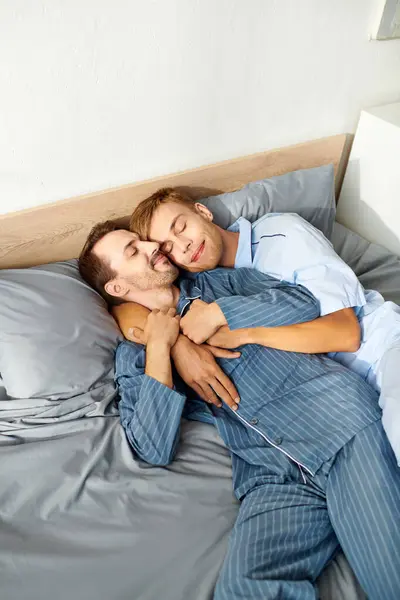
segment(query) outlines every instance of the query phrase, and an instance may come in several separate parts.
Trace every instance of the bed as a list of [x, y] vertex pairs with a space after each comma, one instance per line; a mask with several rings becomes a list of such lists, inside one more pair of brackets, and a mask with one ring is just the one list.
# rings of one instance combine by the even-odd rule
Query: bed
[[[99, 297], [79, 280], [75, 258], [92, 224], [109, 217], [125, 220], [138, 201], [162, 185], [186, 186], [198, 198], [217, 192], [227, 193], [255, 180], [325, 165], [334, 164], [336, 195], [340, 187], [349, 150], [349, 137], [343, 135], [224, 163], [10, 215], [0, 218], [1, 247], [0, 256], [0, 293], [3, 308], [0, 327], [0, 535], [0, 575], [2, 600], [66, 600], [72, 597], [84, 600], [209, 600], [223, 560], [229, 534], [235, 520], [238, 507], [231, 490], [231, 470], [229, 454], [212, 426], [184, 421], [177, 459], [167, 468], [155, 468], [134, 459], [120, 426], [112, 368], [112, 350], [121, 338]], [[367, 242], [333, 221], [329, 236], [336, 250], [354, 269], [365, 287], [380, 290], [386, 298], [400, 303], [400, 260], [382, 247]], [[340, 554], [318, 579], [321, 598], [328, 600], [361, 600], [365, 598], [344, 556]], [[56, 291], [60, 306], [69, 301], [60, 323], [59, 306], [51, 306], [46, 289]], [[73, 370], [66, 366], [76, 348], [83, 350]], [[80, 314], [82, 325], [77, 327], [74, 320], [90, 294], [91, 306]], [[90, 343], [91, 327], [100, 327], [97, 341]], [[48, 315], [55, 320], [46, 330]], [[73, 302], [67, 297], [74, 290]]]

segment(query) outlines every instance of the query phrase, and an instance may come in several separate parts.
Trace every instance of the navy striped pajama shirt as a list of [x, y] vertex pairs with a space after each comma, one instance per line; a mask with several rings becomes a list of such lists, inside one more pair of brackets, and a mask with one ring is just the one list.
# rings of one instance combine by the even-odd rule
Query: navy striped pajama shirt
[[[225, 405], [220, 409], [203, 403], [175, 374], [173, 391], [145, 374], [145, 349], [125, 341], [118, 347], [116, 355], [116, 379], [119, 387], [121, 421], [135, 454], [150, 464], [164, 466], [173, 460], [179, 439], [181, 417], [198, 420], [215, 425], [232, 455], [234, 491], [241, 505], [215, 592], [215, 600], [285, 599], [304, 600], [318, 598], [314, 581], [336, 552], [340, 544], [370, 599], [398, 600], [400, 595], [400, 470], [382, 428], [377, 393], [356, 374], [325, 356], [285, 352], [254, 345], [242, 346], [239, 359], [218, 359], [219, 364], [235, 384], [241, 399], [238, 411], [234, 412]], [[231, 328], [287, 325], [311, 320], [319, 316], [318, 303], [306, 289], [279, 281], [252, 269], [218, 269], [182, 278], [179, 282], [181, 293], [177, 311], [183, 314], [195, 298], [219, 304]]]

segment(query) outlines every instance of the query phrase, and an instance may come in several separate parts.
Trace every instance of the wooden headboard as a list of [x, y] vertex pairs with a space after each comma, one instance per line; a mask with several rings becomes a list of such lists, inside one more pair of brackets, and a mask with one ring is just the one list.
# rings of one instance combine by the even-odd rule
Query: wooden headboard
[[112, 189], [0, 216], [0, 268], [25, 267], [77, 257], [91, 228], [95, 223], [108, 219], [119, 219], [125, 224], [136, 205], [159, 188], [166, 186], [189, 188], [192, 196], [199, 199], [213, 194], [235, 190], [250, 182], [300, 169], [309, 168], [334, 163], [336, 178], [336, 198], [341, 187], [351, 144], [351, 136], [343, 134], [288, 147], [256, 154], [214, 164], [183, 172]]

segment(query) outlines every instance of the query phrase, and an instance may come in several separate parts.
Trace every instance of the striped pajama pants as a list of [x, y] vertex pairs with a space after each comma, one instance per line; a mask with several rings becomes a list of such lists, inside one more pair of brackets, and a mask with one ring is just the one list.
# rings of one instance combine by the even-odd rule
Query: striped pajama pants
[[274, 460], [276, 464], [266, 467], [265, 481], [248, 491], [241, 500], [239, 514], [231, 536], [227, 554], [216, 586], [214, 600], [313, 600], [318, 597], [314, 582], [323, 569], [334, 556], [340, 545], [370, 600], [400, 600], [400, 470], [383, 430], [381, 422], [377, 421], [360, 432], [342, 448], [334, 458], [323, 466], [314, 477], [308, 477], [305, 483], [297, 467], [279, 453]]

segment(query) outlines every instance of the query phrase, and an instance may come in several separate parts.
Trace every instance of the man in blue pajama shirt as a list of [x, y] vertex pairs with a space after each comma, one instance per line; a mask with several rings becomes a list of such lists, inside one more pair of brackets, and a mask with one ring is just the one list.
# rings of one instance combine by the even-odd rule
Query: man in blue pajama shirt
[[[232, 455], [234, 492], [242, 503], [215, 591], [216, 600], [270, 599], [305, 600], [317, 598], [314, 581], [341, 545], [362, 586], [372, 600], [398, 600], [400, 590], [400, 472], [382, 427], [376, 392], [356, 374], [325, 356], [281, 351], [257, 345], [243, 345], [239, 359], [218, 361], [234, 383], [240, 395], [240, 403], [236, 408], [207, 406], [172, 373], [170, 354], [179, 333], [178, 315], [184, 315], [194, 301], [209, 303], [209, 326], [214, 329], [227, 324], [233, 330], [243, 327], [243, 319], [261, 327], [275, 327], [313, 320], [319, 315], [318, 303], [310, 292], [301, 287], [278, 281], [253, 269], [219, 269], [180, 278], [178, 288], [172, 285], [178, 274], [177, 270], [159, 251], [158, 243], [142, 241], [132, 232], [102, 228], [103, 236], [92, 236], [85, 248], [80, 272], [102, 293], [129, 301], [144, 303], [152, 311], [144, 331], [146, 349], [130, 342], [121, 343], [116, 352], [116, 379], [119, 387], [121, 421], [136, 456], [151, 464], [165, 466], [173, 460], [179, 440], [181, 417], [198, 420], [215, 425]], [[89, 255], [97, 262], [94, 276], [87, 267]]]
[[[254, 268], [278, 279], [302, 285], [314, 295], [320, 306], [320, 317], [312, 322], [277, 328], [265, 328], [249, 338], [251, 343], [258, 343], [277, 349], [311, 353], [330, 353], [331, 358], [358, 373], [380, 393], [383, 425], [400, 466], [400, 371], [398, 367], [400, 360], [400, 307], [392, 302], [386, 302], [378, 292], [371, 290], [365, 291], [354, 273], [335, 252], [332, 246], [322, 233], [296, 214], [269, 213], [252, 223], [241, 217], [226, 231], [212, 222], [214, 215], [203, 205], [192, 201], [173, 189], [163, 188], [141, 203], [132, 214], [130, 228], [143, 238], [159, 242], [164, 253], [179, 266], [187, 271], [198, 272], [219, 266]], [[198, 306], [181, 324], [182, 331], [191, 340], [199, 344], [205, 341], [223, 348], [234, 348], [240, 345], [240, 335], [224, 330], [209, 340], [203, 334], [203, 324], [205, 317]]]

